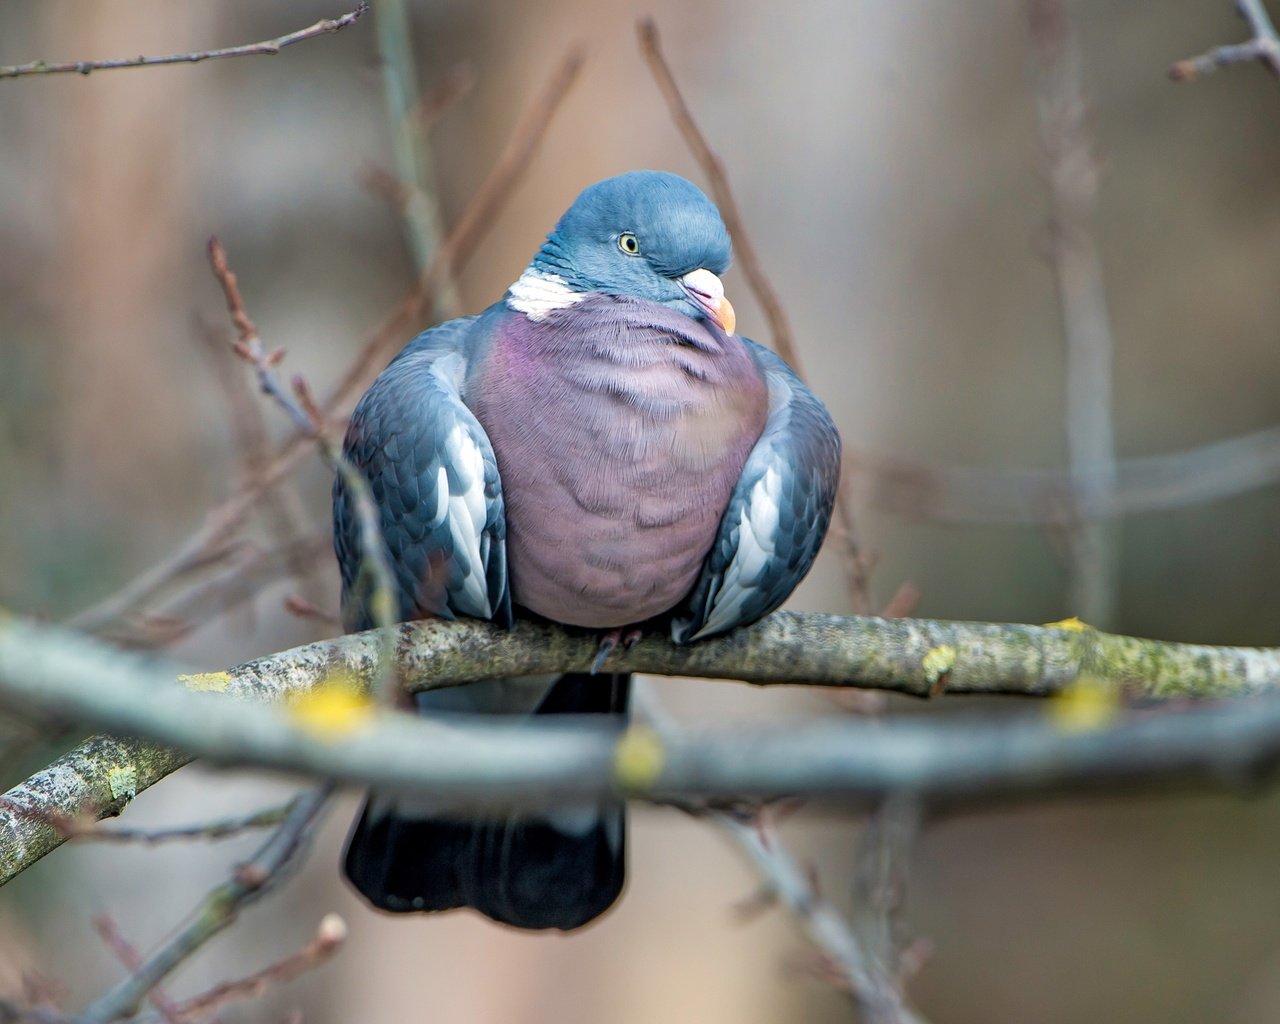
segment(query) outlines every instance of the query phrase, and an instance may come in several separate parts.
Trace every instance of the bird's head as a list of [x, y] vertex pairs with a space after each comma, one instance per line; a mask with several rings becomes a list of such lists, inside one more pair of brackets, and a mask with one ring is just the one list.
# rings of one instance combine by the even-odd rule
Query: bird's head
[[670, 172], [634, 171], [598, 182], [583, 190], [555, 227], [525, 273], [537, 280], [537, 288], [560, 288], [575, 295], [592, 292], [643, 299], [669, 306], [697, 319], [711, 319], [730, 335], [735, 329], [735, 316], [719, 278], [731, 261], [731, 240], [715, 205], [692, 183]]

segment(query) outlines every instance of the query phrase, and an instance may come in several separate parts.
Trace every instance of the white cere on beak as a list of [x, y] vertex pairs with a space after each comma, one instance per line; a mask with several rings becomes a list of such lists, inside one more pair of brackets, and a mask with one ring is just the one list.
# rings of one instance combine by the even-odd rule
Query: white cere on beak
[[736, 324], [736, 318], [732, 307], [726, 298], [722, 281], [716, 274], [704, 268], [699, 268], [682, 276], [679, 281], [692, 302], [700, 308], [729, 334], [733, 334]]

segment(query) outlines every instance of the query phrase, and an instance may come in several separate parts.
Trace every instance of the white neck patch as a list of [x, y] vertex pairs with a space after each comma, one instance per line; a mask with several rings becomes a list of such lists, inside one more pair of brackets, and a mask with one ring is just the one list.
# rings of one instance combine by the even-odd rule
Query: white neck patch
[[505, 302], [509, 307], [525, 314], [531, 321], [543, 321], [550, 312], [572, 306], [586, 297], [585, 293], [572, 291], [561, 276], [530, 267], [523, 272], [518, 280], [511, 285]]

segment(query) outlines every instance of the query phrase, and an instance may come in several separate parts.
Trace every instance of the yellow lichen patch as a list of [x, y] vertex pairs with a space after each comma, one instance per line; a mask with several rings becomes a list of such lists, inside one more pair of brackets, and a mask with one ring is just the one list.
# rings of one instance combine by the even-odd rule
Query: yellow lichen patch
[[130, 800], [137, 794], [137, 770], [135, 766], [129, 765], [114, 765], [108, 770], [107, 779], [112, 798], [116, 800]]
[[1045, 623], [1043, 628], [1064, 630], [1069, 631], [1085, 631], [1093, 628], [1093, 627], [1074, 616], [1065, 619], [1049, 623]]
[[1096, 676], [1086, 675], [1079, 678], [1054, 697], [1049, 703], [1049, 713], [1055, 725], [1064, 732], [1085, 732], [1103, 729], [1118, 717], [1122, 707], [1120, 694], [1117, 689]]
[[622, 788], [630, 790], [643, 790], [652, 785], [661, 774], [665, 760], [665, 749], [661, 739], [653, 730], [643, 726], [631, 726], [620, 738], [615, 749], [615, 777]]
[[190, 691], [205, 692], [223, 692], [232, 684], [232, 677], [225, 671], [179, 675], [176, 679]]
[[298, 725], [322, 738], [333, 739], [356, 731], [368, 725], [374, 714], [375, 702], [355, 680], [345, 674], [335, 674], [314, 688], [291, 698], [288, 703], [289, 712]]
[[932, 685], [937, 684], [945, 674], [951, 671], [955, 664], [957, 653], [953, 646], [944, 644], [932, 648], [927, 652], [922, 660], [921, 666], [927, 682]]

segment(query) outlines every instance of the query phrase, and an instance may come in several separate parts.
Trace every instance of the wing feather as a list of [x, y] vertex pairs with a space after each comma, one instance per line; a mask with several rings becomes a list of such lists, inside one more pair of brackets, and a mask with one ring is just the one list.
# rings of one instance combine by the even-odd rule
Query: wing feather
[[783, 360], [754, 342], [748, 342], [764, 371], [769, 390], [769, 413], [763, 432], [748, 457], [722, 520], [714, 543], [682, 614], [672, 622], [672, 637], [678, 644], [706, 637], [754, 622], [780, 606], [809, 571], [829, 527], [839, 477], [841, 441], [826, 409]]
[[[469, 362], [483, 343], [483, 329], [475, 316], [447, 322], [423, 333], [406, 347], [371, 386], [354, 411], [344, 444], [345, 455], [366, 477], [379, 512], [383, 538], [396, 581], [399, 618], [471, 616], [510, 624], [512, 617], [505, 553], [505, 521], [500, 477], [489, 438], [462, 398], [461, 387]], [[340, 477], [334, 484], [334, 542], [342, 577], [343, 617], [350, 630], [372, 626], [367, 589], [361, 579], [362, 546], [350, 495]]]

